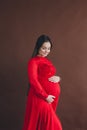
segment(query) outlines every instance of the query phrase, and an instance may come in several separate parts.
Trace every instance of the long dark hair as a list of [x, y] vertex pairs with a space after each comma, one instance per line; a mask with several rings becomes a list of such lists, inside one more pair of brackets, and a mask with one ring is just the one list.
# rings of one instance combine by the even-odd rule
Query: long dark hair
[[37, 55], [40, 48], [43, 44], [45, 42], [50, 42], [51, 46], [52, 49], [52, 42], [50, 38], [48, 38], [50, 37], [46, 35], [42, 35], [40, 36], [39, 36], [36, 42], [36, 43], [32, 56], [33, 57]]
[[[39, 36], [36, 42], [36, 44], [31, 57], [35, 57], [38, 53], [40, 48], [43, 44], [45, 42], [50, 42], [51, 46], [52, 49], [53, 44], [52, 46], [52, 42], [50, 38], [48, 38], [50, 37], [46, 35], [42, 35], [40, 36]], [[30, 88], [30, 83], [28, 83], [28, 84], [27, 97], [28, 95], [29, 90]]]

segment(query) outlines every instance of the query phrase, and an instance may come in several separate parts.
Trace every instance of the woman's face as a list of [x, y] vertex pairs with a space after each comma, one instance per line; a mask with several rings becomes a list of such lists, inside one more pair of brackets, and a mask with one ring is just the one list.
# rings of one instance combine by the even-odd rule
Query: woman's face
[[40, 48], [38, 54], [39, 56], [46, 57], [50, 52], [51, 46], [50, 42], [44, 42]]

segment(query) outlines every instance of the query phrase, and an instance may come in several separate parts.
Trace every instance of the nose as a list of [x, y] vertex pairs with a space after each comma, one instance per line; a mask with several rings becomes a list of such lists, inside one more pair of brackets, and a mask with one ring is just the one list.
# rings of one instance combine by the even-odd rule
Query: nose
[[44, 51], [47, 53], [50, 51], [48, 50]]

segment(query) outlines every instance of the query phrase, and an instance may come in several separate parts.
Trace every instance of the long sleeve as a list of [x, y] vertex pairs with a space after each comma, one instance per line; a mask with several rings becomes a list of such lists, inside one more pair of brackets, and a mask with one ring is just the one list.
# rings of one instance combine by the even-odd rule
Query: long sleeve
[[32, 60], [28, 63], [28, 74], [29, 82], [34, 91], [36, 95], [44, 99], [46, 99], [46, 98], [48, 95], [42, 87], [39, 81], [38, 80], [38, 64], [37, 63], [34, 59]]

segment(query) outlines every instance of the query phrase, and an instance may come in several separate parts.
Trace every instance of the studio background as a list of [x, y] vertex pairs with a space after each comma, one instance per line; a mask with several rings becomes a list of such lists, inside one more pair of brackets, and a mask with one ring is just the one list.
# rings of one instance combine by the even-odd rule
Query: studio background
[[57, 74], [61, 76], [62, 80], [61, 81], [61, 94], [57, 110], [57, 114], [59, 115], [63, 128], [63, 130], [87, 130], [87, 1], [85, 0], [36, 0], [38, 1], [32, 0], [27, 1], [21, 0], [4, 0], [0, 2], [0, 60], [0, 81], [1, 85], [0, 86], [0, 130], [21, 130], [23, 122], [26, 100], [26, 93], [28, 85], [27, 68], [27, 63], [31, 56], [37, 37], [42, 34], [46, 34], [50, 36], [52, 40], [53, 44], [53, 49], [49, 56], [49, 57], [53, 62], [57, 69]]

